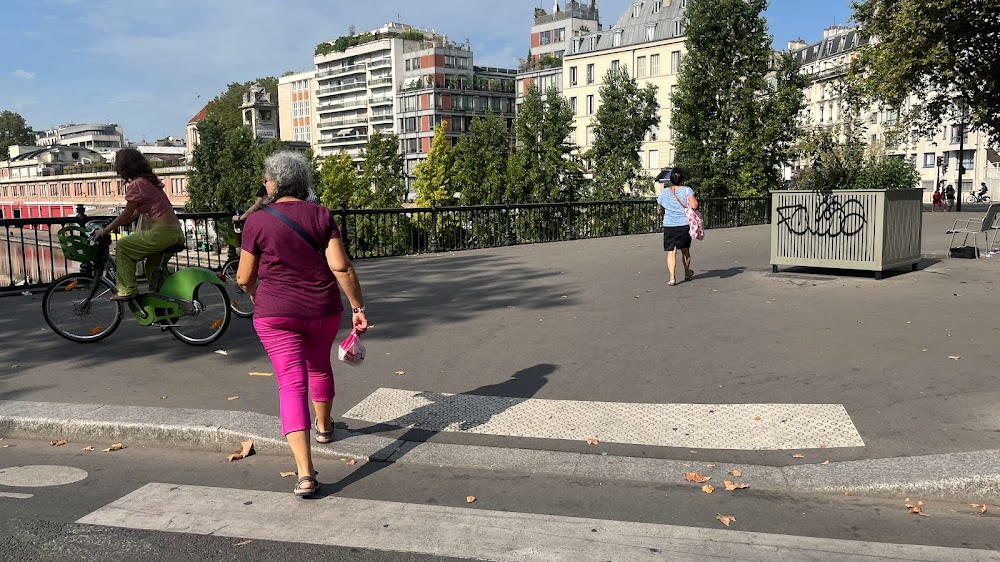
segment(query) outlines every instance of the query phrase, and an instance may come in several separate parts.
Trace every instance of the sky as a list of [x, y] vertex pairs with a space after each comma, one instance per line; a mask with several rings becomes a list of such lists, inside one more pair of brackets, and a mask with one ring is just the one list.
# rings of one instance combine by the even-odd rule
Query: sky
[[[68, 123], [119, 123], [132, 143], [185, 134], [186, 122], [229, 84], [311, 68], [314, 45], [344, 35], [352, 24], [360, 31], [376, 28], [390, 21], [400, 21], [446, 34], [452, 41], [472, 43], [475, 65], [511, 67], [528, 51], [533, 12], [540, 0], [364, 0], [0, 0], [0, 21], [4, 22], [0, 45], [0, 110], [18, 111], [36, 131]], [[766, 13], [775, 48], [784, 49], [791, 38], [820, 41], [824, 27], [849, 21], [851, 0], [772, 0]], [[598, 0], [604, 28], [611, 26], [634, 0]], [[553, 0], [546, 0], [541, 5], [550, 11]]]

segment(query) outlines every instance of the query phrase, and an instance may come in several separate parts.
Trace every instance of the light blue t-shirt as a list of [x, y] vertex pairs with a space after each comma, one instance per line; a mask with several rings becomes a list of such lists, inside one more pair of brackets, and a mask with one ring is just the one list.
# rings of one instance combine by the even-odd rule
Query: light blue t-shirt
[[690, 187], [684, 186], [678, 187], [676, 191], [677, 198], [675, 198], [671, 191], [670, 186], [665, 185], [663, 190], [657, 200], [658, 204], [665, 209], [663, 220], [663, 227], [689, 226], [689, 222], [687, 218], [683, 207], [677, 202], [679, 198], [686, 208], [689, 196], [694, 195], [694, 191]]

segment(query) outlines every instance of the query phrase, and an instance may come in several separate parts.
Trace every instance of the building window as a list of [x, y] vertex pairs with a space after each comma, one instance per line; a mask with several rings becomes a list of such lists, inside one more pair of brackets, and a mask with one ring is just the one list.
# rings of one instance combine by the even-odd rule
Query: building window
[[673, 51], [671, 54], [671, 73], [675, 74], [679, 73], [681, 61], [681, 51]]
[[975, 164], [975, 151], [967, 150], [963, 154], [961, 165], [964, 167], [966, 172], [970, 171], [974, 168]]
[[636, 58], [636, 78], [642, 78], [646, 77], [646, 56], [642, 56]]
[[659, 169], [659, 155], [658, 150], [648, 150], [648, 169]]
[[686, 8], [687, 6], [687, 0], [681, 0], [680, 8]]
[[655, 14], [660, 12], [662, 8], [663, 2], [663, 0], [655, 0], [653, 6], [653, 13]]
[[649, 76], [658, 76], [660, 71], [659, 70], [659, 62], [660, 54], [654, 54], [650, 56], [650, 69]]
[[683, 29], [682, 20], [678, 18], [674, 20], [674, 36], [677, 37], [683, 35]]
[[554, 42], [559, 43], [564, 42], [566, 38], [566, 28], [560, 28], [555, 30], [554, 31]]
[[646, 41], [652, 41], [655, 35], [656, 24], [651, 24], [646, 27]]
[[649, 129], [648, 134], [648, 140], [651, 141], [657, 141], [658, 139], [658, 126], [654, 125]]
[[613, 60], [611, 63], [611, 70], [615, 72], [617, 72], [620, 68], [620, 64], [619, 60]]
[[636, 2], [632, 7], [632, 18], [636, 18], [640, 16], [641, 12], [641, 2]]
[[587, 114], [591, 116], [594, 112], [594, 95], [588, 95], [586, 99], [587, 109]]
[[622, 38], [623, 33], [622, 30], [617, 30], [619, 31], [615, 31], [613, 38], [613, 47], [617, 47], [621, 46]]
[[592, 146], [595, 140], [594, 133], [594, 126], [587, 126], [586, 131], [586, 140], [588, 146]]
[[593, 84], [595, 80], [595, 64], [587, 64], [587, 84]]
[[570, 100], [571, 110], [573, 115], [577, 115], [578, 111], [578, 98], [574, 96], [570, 98]]
[[552, 31], [545, 31], [540, 33], [540, 37], [539, 39], [540, 45], [549, 45], [552, 41]]
[[576, 86], [578, 83], [577, 71], [577, 67], [574, 66], [569, 68], [570, 84], [572, 86]]

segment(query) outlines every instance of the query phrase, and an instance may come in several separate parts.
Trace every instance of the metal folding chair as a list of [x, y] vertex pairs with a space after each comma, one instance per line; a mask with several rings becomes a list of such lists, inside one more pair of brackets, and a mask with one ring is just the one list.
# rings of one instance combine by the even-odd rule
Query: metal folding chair
[[955, 239], [958, 234], [964, 234], [963, 246], [967, 244], [968, 235], [973, 235], [977, 251], [979, 248], [978, 243], [979, 235], [983, 235], [986, 245], [985, 253], [991, 252], [993, 246], [990, 242], [990, 235], [993, 234], [994, 244], [996, 243], [997, 233], [1000, 232], [1000, 221], [997, 220], [1000, 215], [1000, 203], [992, 203], [988, 208], [985, 216], [981, 219], [962, 219], [956, 220], [952, 229], [946, 232], [952, 235], [951, 248], [955, 247]]

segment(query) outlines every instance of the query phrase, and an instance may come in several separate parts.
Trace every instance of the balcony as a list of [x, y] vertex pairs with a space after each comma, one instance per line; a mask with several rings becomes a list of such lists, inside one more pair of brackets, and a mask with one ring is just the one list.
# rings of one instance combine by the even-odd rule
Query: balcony
[[391, 105], [393, 104], [393, 96], [383, 96], [385, 97], [371, 98], [368, 103], [372, 106]]
[[368, 134], [358, 134], [356, 135], [325, 137], [321, 137], [319, 141], [319, 146], [325, 146], [341, 144], [354, 144], [368, 142]]
[[392, 114], [385, 114], [381, 115], [377, 115], [371, 118], [371, 123], [376, 123], [391, 122], [394, 118]]
[[381, 68], [384, 67], [391, 66], [392, 60], [391, 58], [381, 58], [379, 59], [375, 59], [369, 62], [368, 67], [371, 69]]
[[386, 77], [382, 78], [378, 78], [372, 79], [367, 83], [371, 87], [376, 87], [386, 85], [392, 85], [393, 81], [391, 77]]
[[368, 124], [368, 117], [360, 117], [362, 118], [348, 119], [339, 119], [320, 121], [316, 124], [320, 130], [332, 128], [360, 124]]
[[368, 105], [368, 101], [361, 99], [363, 100], [359, 100], [344, 102], [333, 102], [317, 105], [317, 112], [324, 112], [341, 110], [350, 108], [361, 107]]
[[357, 65], [337, 67], [320, 71], [317, 74], [317, 78], [323, 78], [321, 77], [342, 75], [365, 72], [367, 67], [362, 63]]
[[367, 84], [363, 81], [359, 81], [353, 83], [340, 85], [317, 89], [315, 93], [318, 96], [324, 96], [347, 91], [358, 90], [363, 90], [367, 88]]
[[964, 135], [964, 139], [960, 136], [953, 136], [950, 140], [950, 144], [954, 145], [958, 145], [962, 143], [969, 144], [969, 138], [968, 134]]

